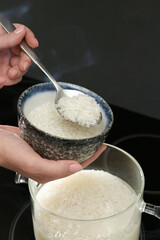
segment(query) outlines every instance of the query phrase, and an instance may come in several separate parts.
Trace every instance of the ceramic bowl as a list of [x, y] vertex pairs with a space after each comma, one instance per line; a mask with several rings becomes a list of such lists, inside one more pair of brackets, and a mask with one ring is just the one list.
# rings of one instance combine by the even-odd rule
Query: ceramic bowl
[[42, 93], [46, 91], [56, 91], [52, 83], [48, 82], [34, 85], [23, 92], [19, 97], [17, 106], [18, 112], [18, 117], [19, 127], [21, 132], [21, 136], [41, 157], [49, 159], [58, 160], [75, 160], [81, 162], [87, 159], [93, 155], [97, 151], [101, 144], [105, 142], [107, 134], [108, 134], [112, 126], [113, 122], [113, 114], [111, 109], [107, 102], [105, 101], [99, 96], [95, 93], [85, 88], [69, 83], [59, 82], [62, 88], [67, 89], [73, 89], [78, 90], [95, 98], [95, 99], [100, 105], [102, 109], [103, 114], [104, 128], [102, 132], [98, 135], [94, 137], [81, 139], [68, 139], [55, 136], [45, 132], [39, 129], [30, 122], [25, 115], [24, 108], [26, 103], [30, 98], [38, 93]]

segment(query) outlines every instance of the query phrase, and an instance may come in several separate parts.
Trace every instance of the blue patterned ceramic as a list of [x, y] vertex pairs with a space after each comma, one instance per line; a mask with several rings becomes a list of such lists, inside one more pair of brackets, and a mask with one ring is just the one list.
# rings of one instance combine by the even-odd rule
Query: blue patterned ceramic
[[83, 139], [66, 139], [54, 136], [47, 133], [37, 128], [29, 122], [24, 114], [24, 106], [27, 99], [31, 97], [37, 93], [40, 93], [46, 91], [56, 91], [52, 83], [48, 82], [46, 83], [37, 84], [29, 88], [23, 92], [19, 98], [17, 106], [18, 107], [19, 125], [21, 131], [21, 135], [24, 140], [39, 154], [44, 158], [57, 160], [61, 159], [74, 160], [81, 162], [93, 155], [97, 151], [101, 144], [105, 142], [106, 137], [112, 126], [113, 122], [113, 114], [111, 109], [109, 105], [99, 96], [93, 92], [85, 88], [73, 84], [60, 82], [61, 87], [65, 89], [73, 89], [78, 90], [95, 98], [95, 99], [100, 105], [104, 113], [104, 117], [108, 119], [105, 128], [102, 133], [97, 136], [91, 138]]

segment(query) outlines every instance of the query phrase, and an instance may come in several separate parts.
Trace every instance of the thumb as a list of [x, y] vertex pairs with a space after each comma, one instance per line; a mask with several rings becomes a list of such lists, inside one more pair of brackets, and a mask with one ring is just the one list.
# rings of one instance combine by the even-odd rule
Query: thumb
[[14, 30], [14, 32], [2, 34], [0, 36], [0, 51], [8, 48], [14, 47], [20, 44], [24, 37], [26, 32], [25, 33], [25, 29], [24, 25], [20, 25], [19, 27]]
[[83, 168], [79, 163], [73, 160], [55, 160], [57, 161], [45, 159], [41, 158], [42, 159], [38, 159], [38, 164], [36, 164], [29, 174], [30, 175], [29, 177], [36, 181], [40, 183], [45, 183], [49, 181], [61, 178], [66, 177], [72, 174], [82, 170]]

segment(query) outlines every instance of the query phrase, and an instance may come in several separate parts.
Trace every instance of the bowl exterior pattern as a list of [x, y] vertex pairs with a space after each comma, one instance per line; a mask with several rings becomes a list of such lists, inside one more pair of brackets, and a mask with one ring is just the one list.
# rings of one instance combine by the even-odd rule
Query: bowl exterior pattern
[[19, 125], [21, 132], [21, 136], [39, 155], [44, 158], [55, 160], [75, 160], [79, 162], [81, 162], [89, 158], [90, 157], [97, 151], [101, 144], [105, 142], [106, 135], [102, 135], [93, 139], [88, 139], [75, 141], [62, 139], [58, 139], [55, 137], [44, 134], [43, 134], [36, 129], [27, 122], [26, 121], [22, 116], [19, 121]]
[[59, 83], [64, 88], [81, 90], [91, 96], [99, 98], [96, 100], [101, 102], [101, 106], [105, 109], [105, 113], [109, 119], [108, 123], [104, 132], [97, 136], [91, 138], [83, 139], [77, 140], [79, 139], [66, 139], [57, 137], [44, 132], [38, 129], [28, 121], [24, 114], [23, 110], [26, 100], [38, 92], [42, 92], [48, 90], [53, 90], [53, 85], [49, 83], [44, 83], [42, 84], [38, 84], [31, 87], [23, 92], [19, 98], [17, 107], [18, 111], [19, 127], [21, 132], [21, 136], [40, 156], [44, 158], [55, 160], [75, 160], [81, 162], [87, 159], [92, 156], [105, 141], [107, 135], [112, 125], [113, 121], [113, 115], [111, 110], [108, 104], [102, 99], [100, 97], [89, 90], [83, 88], [76, 85], [71, 84], [67, 83]]

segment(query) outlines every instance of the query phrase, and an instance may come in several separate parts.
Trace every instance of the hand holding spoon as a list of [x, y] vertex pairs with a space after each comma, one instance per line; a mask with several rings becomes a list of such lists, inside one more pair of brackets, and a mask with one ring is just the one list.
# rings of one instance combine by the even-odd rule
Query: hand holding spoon
[[[38, 57], [32, 49], [32, 48], [29, 47], [25, 40], [23, 40], [20, 45], [20, 46], [22, 49], [31, 59], [44, 73], [50, 80], [52, 82], [56, 89], [55, 106], [57, 110], [62, 116], [64, 118], [75, 123], [76, 124], [83, 126], [85, 126], [85, 124], [83, 122], [70, 120], [71, 119], [66, 118], [65, 113], [64, 115], [62, 110], [57, 107], [59, 100], [63, 97], [70, 97], [77, 96], [80, 94], [85, 94], [81, 92], [76, 90], [70, 90], [62, 89], [61, 87], [53, 77], [48, 71], [44, 65], [43, 65]], [[5, 29], [7, 33], [13, 32], [15, 30], [15, 26], [5, 17], [1, 14], [0, 15], [0, 22], [1, 26]], [[100, 123], [102, 119], [102, 114], [100, 113], [95, 123], [90, 125], [91, 127]]]

